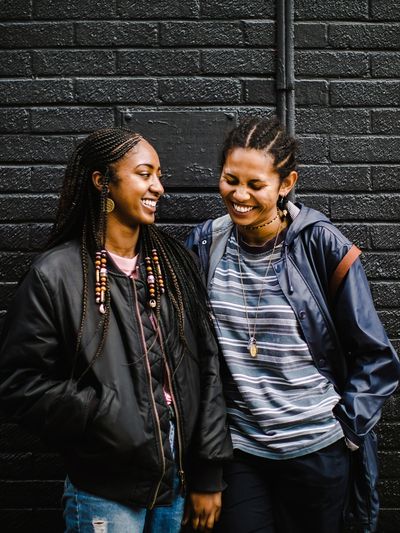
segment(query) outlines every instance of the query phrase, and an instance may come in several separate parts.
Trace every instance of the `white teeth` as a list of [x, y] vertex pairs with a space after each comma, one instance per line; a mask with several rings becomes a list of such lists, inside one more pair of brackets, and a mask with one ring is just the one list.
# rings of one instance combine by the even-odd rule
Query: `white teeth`
[[156, 203], [158, 203], [154, 200], [146, 199], [142, 199], [142, 203], [147, 206], [150, 207], [156, 207]]
[[237, 211], [241, 213], [245, 213], [250, 211], [255, 208], [252, 206], [242, 206], [237, 204], [233, 204], [234, 209]]

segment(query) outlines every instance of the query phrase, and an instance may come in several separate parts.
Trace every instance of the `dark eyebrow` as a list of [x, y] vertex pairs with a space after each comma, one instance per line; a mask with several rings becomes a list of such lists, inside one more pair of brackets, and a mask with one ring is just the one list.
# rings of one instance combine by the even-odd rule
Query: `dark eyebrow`
[[[138, 168], [140, 166], [145, 166], [149, 168], [150, 169], [154, 169], [156, 168], [152, 165], [147, 163], [140, 163], [134, 168]], [[161, 167], [158, 167], [157, 172], [161, 170]]]

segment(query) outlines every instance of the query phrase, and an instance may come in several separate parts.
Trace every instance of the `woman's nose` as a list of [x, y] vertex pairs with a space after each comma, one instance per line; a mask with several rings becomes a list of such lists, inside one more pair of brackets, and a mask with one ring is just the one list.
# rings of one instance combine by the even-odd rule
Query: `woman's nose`
[[161, 195], [164, 193], [164, 188], [158, 176], [154, 176], [156, 177], [153, 177], [152, 182], [150, 188], [152, 192], [155, 192]]
[[234, 191], [233, 196], [236, 200], [240, 201], [244, 201], [249, 199], [250, 196], [245, 186], [238, 186]]

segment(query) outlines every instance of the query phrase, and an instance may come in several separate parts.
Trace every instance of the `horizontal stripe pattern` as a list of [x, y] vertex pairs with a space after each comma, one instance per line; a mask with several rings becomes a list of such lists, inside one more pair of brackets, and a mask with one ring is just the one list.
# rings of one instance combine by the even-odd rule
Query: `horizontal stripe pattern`
[[[277, 459], [290, 458], [310, 453], [329, 445], [344, 436], [340, 426], [331, 411], [340, 398], [329, 381], [317, 371], [295, 315], [280, 287], [272, 267], [266, 272], [272, 250], [253, 251], [246, 244], [246, 250], [240, 248], [241, 276], [238, 262], [236, 238], [233, 232], [228, 241], [226, 251], [216, 269], [211, 286], [210, 297], [218, 336], [226, 364], [224, 384], [231, 431], [234, 447], [255, 455]], [[256, 321], [255, 337], [257, 341], [258, 353], [256, 358], [251, 358], [248, 349], [249, 334], [243, 290], [245, 294], [251, 336]], [[280, 259], [282, 247], [282, 242], [275, 249], [271, 262]], [[262, 293], [257, 313], [257, 305], [262, 289]]]

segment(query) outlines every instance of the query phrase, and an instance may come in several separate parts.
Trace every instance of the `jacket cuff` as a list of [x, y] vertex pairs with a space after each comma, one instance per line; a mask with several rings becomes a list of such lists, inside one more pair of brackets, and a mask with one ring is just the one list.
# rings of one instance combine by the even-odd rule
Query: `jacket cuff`
[[190, 492], [201, 492], [210, 493], [223, 491], [227, 486], [223, 479], [223, 468], [222, 463], [200, 460], [192, 462], [190, 469], [190, 475], [188, 481], [188, 488]]

